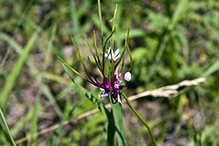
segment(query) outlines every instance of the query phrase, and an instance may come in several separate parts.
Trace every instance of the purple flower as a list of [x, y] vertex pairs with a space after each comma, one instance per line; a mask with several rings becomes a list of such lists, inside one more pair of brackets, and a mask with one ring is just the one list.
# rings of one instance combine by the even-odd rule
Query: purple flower
[[[101, 97], [107, 97], [111, 94], [113, 99], [112, 100], [113, 103], [117, 103], [119, 99], [118, 96], [118, 91], [127, 86], [127, 83], [125, 84], [124, 85], [120, 79], [122, 72], [124, 64], [124, 58], [123, 60], [121, 68], [119, 72], [118, 73], [119, 68], [118, 64], [116, 67], [115, 61], [120, 57], [120, 54], [118, 54], [119, 50], [114, 53], [113, 54], [113, 50], [109, 47], [108, 51], [109, 52], [104, 54], [104, 58], [105, 56], [111, 64], [112, 62], [113, 68], [111, 65], [111, 70], [114, 69], [113, 72], [113, 76], [111, 77], [111, 81], [104, 73], [104, 67], [101, 66], [101, 64], [97, 65], [99, 66], [99, 69], [103, 77], [103, 82], [101, 82], [101, 83], [97, 81], [95, 75], [93, 75], [94, 79], [94, 80], [91, 78], [89, 74], [87, 74], [89, 78], [88, 81], [95, 86], [99, 87], [102, 91], [102, 93], [98, 96]], [[108, 56], [112, 56], [113, 57], [113, 61], [111, 61], [111, 57]], [[131, 74], [132, 73], [128, 72], [125, 74], [129, 73], [129, 76], [131, 76]], [[131, 80], [126, 80], [126, 79], [124, 80], [129, 81]], [[102, 60], [104, 60], [103, 58]], [[105, 61], [107, 61], [106, 59]]]
[[[126, 37], [125, 38], [126, 42], [124, 48], [124, 49], [121, 55], [119, 53], [119, 49], [118, 49], [114, 52], [112, 48], [110, 46], [106, 54], [105, 50], [105, 46], [107, 42], [115, 31], [115, 28], [114, 30], [111, 34], [107, 39], [103, 48], [102, 56], [102, 60], [101, 60], [97, 50], [95, 32], [94, 33], [95, 53], [97, 54], [94, 54], [89, 43], [88, 42], [87, 38], [85, 37], [87, 44], [90, 50], [98, 68], [100, 71], [102, 78], [102, 82], [98, 81], [94, 73], [92, 65], [89, 57], [87, 57], [89, 62], [90, 68], [91, 73], [92, 71], [92, 76], [89, 74], [87, 69], [82, 59], [81, 55], [77, 46], [72, 37], [72, 42], [73, 42], [77, 50], [78, 54], [79, 57], [83, 66], [88, 78], [85, 77], [72, 68], [70, 69], [74, 72], [86, 80], [90, 83], [97, 87], [99, 87], [102, 92], [99, 96], [100, 97], [107, 97], [111, 95], [112, 103], [116, 104], [119, 100], [120, 101], [118, 93], [118, 91], [122, 89], [128, 85], [128, 83], [131, 79], [132, 59], [128, 44]], [[130, 56], [131, 64], [129, 71], [125, 73], [124, 78], [125, 82], [126, 81], [125, 85], [120, 79], [124, 65], [124, 59], [125, 61], [124, 55], [126, 50], [128, 50], [129, 56]], [[107, 66], [109, 71], [105, 71]], [[62, 60], [58, 57], [63, 63], [64, 61]], [[128, 35], [126, 36], [129, 36], [129, 32], [128, 30]]]

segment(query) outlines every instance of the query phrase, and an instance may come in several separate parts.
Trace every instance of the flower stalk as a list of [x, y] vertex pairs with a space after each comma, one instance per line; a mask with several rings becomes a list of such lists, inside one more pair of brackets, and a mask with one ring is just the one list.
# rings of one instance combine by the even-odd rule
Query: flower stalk
[[[124, 48], [121, 52], [121, 55], [119, 49], [114, 50], [114, 41], [113, 36], [117, 26], [114, 26], [117, 9], [117, 4], [116, 6], [113, 19], [112, 20], [113, 24], [112, 31], [105, 41], [103, 41], [103, 35], [102, 24], [100, 4], [100, 0], [98, 0], [98, 4], [100, 24], [101, 33], [102, 47], [102, 54], [99, 55], [96, 40], [96, 36], [95, 31], [93, 31], [94, 39], [94, 45], [95, 51], [93, 51], [91, 46], [86, 36], [84, 36], [89, 49], [98, 68], [102, 77], [101, 83], [98, 78], [97, 78], [91, 63], [90, 57], [87, 57], [90, 73], [86, 67], [79, 50], [72, 36], [71, 39], [77, 51], [78, 55], [87, 77], [84, 76], [70, 66], [58, 56], [57, 56], [59, 60], [63, 63], [65, 70], [66, 70], [65, 66], [78, 75], [87, 81], [91, 84], [99, 88], [102, 92], [98, 97], [109, 97], [109, 99], [112, 104], [112, 109], [109, 113], [107, 109], [106, 114], [108, 118], [109, 125], [108, 130], [108, 138], [107, 140], [109, 145], [113, 145], [113, 141], [115, 132], [117, 132], [118, 144], [120, 146], [127, 145], [125, 137], [124, 129], [122, 119], [122, 108], [121, 104], [116, 104], [117, 102], [121, 102], [120, 98], [122, 94], [133, 111], [143, 123], [149, 131], [150, 135], [155, 146], [157, 145], [152, 132], [149, 126], [137, 112], [131, 104], [125, 94], [121, 90], [126, 87], [131, 79], [131, 73], [133, 64], [132, 59], [131, 53], [129, 47], [129, 36], [130, 28], [128, 29], [127, 36], [123, 35], [125, 40]], [[123, 73], [125, 59], [124, 55], [127, 50], [130, 60], [130, 66], [128, 70], [124, 75], [124, 80], [122, 81], [120, 79]], [[111, 46], [107, 47], [108, 42], [111, 38]], [[89, 96], [88, 99], [92, 99]], [[108, 49], [106, 52], [106, 47]], [[125, 81], [125, 83], [122, 82]]]
[[132, 110], [136, 115], [142, 122], [145, 126], [149, 132], [150, 135], [154, 145], [157, 146], [154, 136], [149, 126], [139, 114], [132, 105], [125, 94], [121, 91], [118, 93], [122, 94], [122, 95], [125, 99], [128, 104]]

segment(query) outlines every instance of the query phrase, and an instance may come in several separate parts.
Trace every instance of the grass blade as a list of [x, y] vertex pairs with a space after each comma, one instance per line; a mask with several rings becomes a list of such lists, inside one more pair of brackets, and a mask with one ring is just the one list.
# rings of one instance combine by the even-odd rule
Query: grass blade
[[59, 135], [64, 124], [65, 120], [63, 118], [61, 122], [59, 125], [59, 126], [53, 134], [48, 143], [47, 142], [47, 146], [54, 146]]
[[23, 52], [15, 63], [11, 72], [8, 76], [5, 83], [4, 82], [3, 88], [0, 93], [0, 107], [4, 108], [3, 109], [4, 112], [6, 107], [5, 107], [7, 99], [8, 99], [8, 95], [11, 90], [12, 89], [16, 79], [17, 79], [17, 78], [19, 74], [22, 69], [24, 63], [29, 53], [32, 48], [32, 47], [37, 39], [37, 32], [35, 32], [30, 39], [25, 47]]
[[201, 76], [202, 77], [206, 77], [210, 75], [219, 69], [219, 60], [217, 61], [208, 68]]
[[45, 71], [47, 66], [48, 66], [49, 58], [51, 53], [53, 40], [54, 40], [57, 28], [57, 25], [55, 25], [52, 30], [52, 34], [51, 35], [49, 44], [46, 55], [43, 66], [43, 71]]
[[42, 83], [42, 90], [48, 99], [51, 104], [52, 106], [53, 104], [53, 107], [60, 119], [62, 119], [64, 117], [62, 112], [58, 105], [57, 104], [55, 98], [50, 91], [49, 87], [46, 85]]
[[14, 55], [1, 66], [0, 67], [0, 71], [1, 69], [1, 68], [5, 66], [16, 54], [14, 54]]
[[4, 117], [4, 115], [0, 107], [0, 115], [4, 125], [6, 129], [6, 131], [11, 141], [10, 140], [11, 144], [11, 145], [16, 146], [16, 145], [10, 133], [9, 129], [7, 125], [7, 123]]
[[[32, 135], [37, 132], [38, 126], [37, 127], [38, 116], [38, 112], [40, 104], [39, 102], [40, 96], [40, 88], [37, 94], [36, 100], [34, 105], [34, 109], [32, 115], [31, 125], [30, 130], [31, 135]], [[37, 138], [38, 137], [32, 137], [31, 140], [31, 146], [34, 146], [36, 144]]]
[[[78, 16], [76, 12], [76, 7], [74, 3], [74, 0], [70, 0], [70, 4], [71, 18], [73, 33], [75, 38], [78, 38], [78, 35], [80, 31], [79, 30], [79, 24], [77, 16]], [[77, 39], [76, 42], [77, 44]]]

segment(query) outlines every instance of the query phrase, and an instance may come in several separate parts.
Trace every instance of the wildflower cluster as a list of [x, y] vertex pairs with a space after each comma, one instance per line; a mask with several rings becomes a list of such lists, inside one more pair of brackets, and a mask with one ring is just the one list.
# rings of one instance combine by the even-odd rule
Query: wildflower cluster
[[[126, 39], [124, 49], [121, 55], [119, 53], [119, 49], [117, 49], [114, 53], [113, 48], [109, 47], [106, 53], [105, 49], [107, 42], [112, 36], [115, 30], [115, 28], [110, 35], [106, 40], [103, 47], [102, 57], [102, 61], [100, 61], [100, 57], [97, 50], [96, 40], [95, 31], [94, 33], [95, 55], [92, 50], [90, 45], [86, 37], [85, 35], [85, 37], [87, 44], [91, 52], [94, 59], [103, 79], [102, 78], [102, 82], [99, 82], [96, 77], [94, 73], [93, 68], [91, 64], [90, 58], [87, 56], [92, 76], [89, 74], [87, 69], [82, 59], [81, 55], [77, 46], [72, 37], [72, 41], [77, 49], [78, 55], [88, 78], [85, 77], [72, 68], [72, 72], [73, 71], [93, 85], [97, 87], [99, 87], [102, 92], [99, 96], [100, 97], [106, 97], [110, 96], [114, 104], [120, 101], [118, 93], [118, 91], [122, 89], [128, 85], [128, 83], [131, 79], [132, 60], [130, 52], [128, 45], [129, 31], [128, 29], [128, 32], [127, 39], [124, 35], [125, 41]], [[125, 61], [124, 55], [126, 50], [128, 50], [131, 62], [131, 65], [129, 71], [125, 73], [124, 78], [124, 79], [126, 81], [125, 85], [120, 79], [124, 65], [124, 59]], [[62, 61], [63, 62], [62, 58], [57, 57]]]
[[118, 91], [127, 86], [127, 84], [131, 79], [131, 74], [132, 73], [128, 72], [124, 75], [124, 79], [127, 81], [126, 85], [123, 85], [121, 80], [120, 79], [122, 72], [124, 64], [124, 58], [123, 61], [122, 66], [118, 74], [118, 67], [115, 66], [115, 62], [121, 55], [119, 53], [119, 49], [116, 50], [114, 54], [112, 47], [111, 49], [110, 46], [107, 53], [105, 53], [105, 57], [109, 59], [108, 60], [113, 62], [112, 64], [114, 69], [113, 72], [113, 77], [111, 77], [111, 83], [110, 80], [106, 75], [103, 74], [104, 71], [99, 68], [102, 74], [103, 75], [104, 75], [104, 82], [99, 84], [99, 86], [97, 85], [103, 92], [98, 96], [101, 97], [106, 97], [110, 95], [110, 91], [112, 95], [112, 96], [115, 101], [115, 102], [112, 100], [114, 104], [120, 100], [119, 98]]

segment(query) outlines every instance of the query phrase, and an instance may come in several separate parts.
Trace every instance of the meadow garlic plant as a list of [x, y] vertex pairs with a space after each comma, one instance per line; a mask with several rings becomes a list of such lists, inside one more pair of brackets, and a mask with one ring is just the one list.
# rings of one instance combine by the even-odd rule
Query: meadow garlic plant
[[[128, 50], [128, 52], [130, 52], [129, 48], [125, 45], [122, 55], [118, 53], [121, 50], [117, 49], [114, 53], [112, 46], [108, 48], [107, 52], [102, 52], [102, 59], [100, 59], [100, 57], [98, 53], [97, 47], [95, 45], [95, 50], [96, 54], [94, 54], [92, 49], [89, 44], [87, 38], [85, 37], [86, 41], [98, 68], [102, 77], [102, 81], [101, 82], [97, 80], [95, 73], [94, 75], [94, 70], [91, 64], [90, 58], [87, 56], [89, 62], [90, 70], [92, 73], [92, 75], [89, 74], [87, 69], [81, 57], [80, 51], [79, 50], [72, 37], [72, 40], [77, 50], [78, 54], [79, 57], [86, 73], [87, 77], [85, 77], [81, 74], [74, 70], [73, 71], [93, 85], [97, 87], [99, 87], [102, 92], [99, 96], [100, 97], [107, 97], [112, 94], [111, 99], [113, 104], [117, 103], [119, 101], [119, 97], [118, 92], [119, 91], [126, 87], [131, 79], [131, 69], [132, 65], [129, 69], [129, 71], [124, 74], [124, 79], [126, 82], [124, 85], [123, 83], [120, 78], [121, 78], [123, 72], [124, 64], [125, 57], [124, 56], [126, 50]], [[114, 32], [114, 30], [111, 35], [108, 37], [110, 38]], [[63, 63], [63, 61], [59, 56], [59, 58]], [[96, 39], [94, 39], [95, 43], [96, 45]], [[110, 74], [108, 71], [105, 70], [110, 70]], [[131, 59], [131, 54], [129, 54], [129, 55]], [[94, 38], [95, 36], [95, 31], [94, 33]]]
[[[85, 38], [90, 51], [93, 57], [102, 77], [102, 82], [98, 81], [91, 63], [89, 56], [87, 56], [91, 73], [93, 74], [91, 75], [89, 74], [84, 62], [82, 59], [80, 52], [73, 38], [71, 37], [74, 45], [77, 50], [78, 54], [79, 57], [87, 77], [85, 77], [81, 74], [69, 66], [58, 56], [61, 62], [78, 75], [87, 81], [91, 84], [99, 88], [103, 92], [98, 96], [101, 97], [110, 97], [110, 102], [111, 100], [112, 104], [116, 104], [117, 102], [121, 102], [120, 97], [123, 96], [133, 111], [139, 118], [144, 124], [148, 130], [152, 138], [154, 145], [156, 145], [155, 139], [149, 126], [137, 112], [133, 107], [126, 96], [121, 90], [126, 87], [131, 79], [132, 61], [131, 52], [130, 52], [128, 44], [129, 34], [130, 28], [128, 31], [127, 36], [128, 37], [124, 36], [125, 40], [125, 45], [121, 55], [120, 53], [119, 55], [120, 50], [118, 49], [114, 52], [113, 48], [109, 47], [107, 51], [105, 51], [106, 45], [108, 41], [112, 36], [115, 31], [116, 26], [106, 40], [103, 47], [102, 58], [102, 60], [100, 57], [97, 49], [95, 31], [94, 33], [95, 55], [86, 37]], [[125, 56], [124, 55], [127, 50], [128, 52], [131, 63], [130, 67], [128, 71], [124, 73], [124, 79], [125, 83], [122, 82], [121, 79], [124, 67]], [[119, 119], [122, 119], [121, 115]]]
[[[120, 103], [121, 102], [120, 97], [123, 96], [132, 110], [144, 124], [148, 130], [152, 139], [154, 145], [156, 145], [156, 142], [152, 132], [149, 126], [137, 112], [134, 108], [129, 101], [127, 97], [121, 90], [126, 87], [131, 80], [132, 62], [132, 58], [131, 53], [129, 47], [129, 35], [130, 27], [128, 30], [127, 36], [123, 35], [125, 40], [124, 50], [120, 51], [119, 49], [114, 50], [113, 45], [114, 47], [113, 36], [116, 29], [116, 25], [114, 28], [115, 17], [117, 6], [116, 7], [113, 19], [113, 28], [111, 33], [106, 39], [103, 43], [103, 35], [102, 38], [102, 52], [100, 55], [97, 47], [95, 31], [93, 32], [94, 36], [94, 46], [95, 54], [85, 35], [86, 42], [91, 53], [102, 78], [101, 81], [97, 78], [91, 63], [90, 57], [88, 55], [87, 57], [89, 64], [89, 69], [91, 73], [89, 73], [88, 69], [85, 64], [82, 58], [78, 47], [75, 42], [73, 38], [71, 37], [73, 43], [77, 51], [78, 55], [87, 77], [85, 77], [74, 69], [72, 68], [66, 63], [58, 56], [57, 56], [62, 63], [64, 67], [66, 66], [75, 73], [87, 81], [91, 84], [99, 88], [102, 92], [98, 97], [108, 97], [112, 107], [111, 111], [108, 111], [104, 106], [103, 110], [106, 115], [108, 119], [107, 140], [107, 146], [114, 146], [114, 134], [117, 133], [117, 141], [119, 146], [123, 146], [127, 145], [122, 119], [122, 107]], [[130, 61], [130, 66], [128, 71], [124, 72], [125, 52], [128, 52]], [[100, 24], [101, 24], [101, 11], [99, 11]], [[98, 1], [99, 10], [100, 10], [100, 1]], [[111, 38], [112, 42], [111, 47], [109, 41]], [[107, 45], [109, 45], [107, 50], [106, 51]], [[103, 34], [101, 28], [101, 35]], [[122, 80], [122, 75], [124, 77]]]

